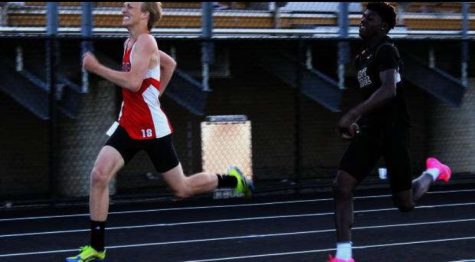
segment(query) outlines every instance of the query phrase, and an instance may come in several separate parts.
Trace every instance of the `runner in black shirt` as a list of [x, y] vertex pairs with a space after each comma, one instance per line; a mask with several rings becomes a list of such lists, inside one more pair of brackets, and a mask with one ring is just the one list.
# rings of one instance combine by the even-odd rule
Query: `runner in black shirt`
[[352, 254], [351, 229], [353, 222], [353, 191], [356, 187], [373, 169], [382, 156], [385, 160], [394, 203], [403, 213], [413, 209], [417, 200], [427, 191], [432, 183], [437, 180], [449, 181], [451, 174], [450, 168], [431, 156], [426, 161], [426, 169], [421, 176], [411, 181], [409, 150], [409, 116], [404, 98], [404, 89], [401, 77], [402, 71], [402, 64], [398, 50], [387, 35], [396, 24], [396, 14], [393, 7], [386, 3], [374, 2], [368, 4], [361, 20], [359, 33], [365, 44], [365, 48], [357, 57], [355, 63], [360, 90], [364, 101], [347, 112], [340, 120], [338, 124], [338, 130], [343, 138], [353, 140], [342, 158], [334, 183], [333, 188], [335, 203], [335, 221], [337, 237], [336, 257], [330, 256], [329, 262], [346, 262], [353, 261]]

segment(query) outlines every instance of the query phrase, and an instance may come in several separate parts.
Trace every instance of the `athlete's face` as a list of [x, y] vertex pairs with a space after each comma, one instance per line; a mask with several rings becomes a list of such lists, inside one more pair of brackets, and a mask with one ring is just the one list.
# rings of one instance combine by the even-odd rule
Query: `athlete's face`
[[359, 34], [361, 38], [365, 39], [369, 39], [377, 35], [382, 33], [385, 34], [386, 32], [385, 28], [386, 24], [382, 20], [380, 16], [379, 16], [377, 12], [368, 9], [363, 13], [359, 28]]
[[125, 2], [121, 10], [123, 15], [122, 25], [126, 27], [129, 27], [139, 22], [142, 17], [145, 14], [141, 11], [141, 7], [142, 3], [140, 2]]

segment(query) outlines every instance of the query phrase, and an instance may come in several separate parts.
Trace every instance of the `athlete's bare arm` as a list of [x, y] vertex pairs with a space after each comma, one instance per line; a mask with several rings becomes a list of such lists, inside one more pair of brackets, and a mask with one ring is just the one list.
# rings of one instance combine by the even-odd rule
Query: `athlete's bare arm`
[[388, 102], [392, 98], [396, 96], [396, 77], [398, 73], [396, 69], [390, 69], [379, 72], [379, 75], [382, 83], [380, 88], [376, 91], [367, 99], [360, 104], [355, 107], [348, 112], [340, 119], [339, 123], [339, 127], [344, 128], [348, 128], [360, 118], [362, 114], [368, 113], [381, 106]]
[[137, 92], [140, 88], [147, 71], [151, 62], [152, 57], [157, 55], [157, 48], [155, 40], [150, 34], [143, 34], [138, 37], [133, 51], [131, 55], [132, 59], [131, 68], [129, 72], [125, 72], [111, 69], [101, 64], [92, 53], [86, 52], [83, 57], [83, 67], [88, 71], [96, 74], [106, 79], [123, 88], [128, 89], [133, 92]]
[[177, 64], [175, 60], [167, 54], [160, 50], [159, 52], [160, 60], [161, 75], [160, 78], [160, 96], [164, 93], [167, 86], [173, 74]]

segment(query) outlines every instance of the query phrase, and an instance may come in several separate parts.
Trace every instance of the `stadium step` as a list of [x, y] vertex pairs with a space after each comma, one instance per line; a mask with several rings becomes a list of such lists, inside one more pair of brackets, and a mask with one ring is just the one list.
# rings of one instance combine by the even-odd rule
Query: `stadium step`
[[200, 82], [194, 79], [188, 74], [184, 71], [177, 68], [169, 84], [169, 86], [164, 94], [169, 97], [181, 106], [185, 108], [193, 114], [199, 116], [203, 116], [205, 112], [206, 103], [208, 95], [208, 92], [202, 90], [204, 89]]
[[[31, 66], [27, 69], [24, 68], [17, 71], [13, 61], [9, 61], [8, 59], [4, 59], [0, 65], [0, 76], [4, 80], [0, 86], [0, 90], [26, 108], [36, 116], [43, 120], [48, 120], [50, 115], [49, 110], [49, 88], [46, 79], [46, 72], [44, 66]], [[57, 76], [57, 100], [58, 110], [68, 118], [73, 119], [77, 116], [80, 104], [80, 86], [69, 79], [60, 73]]]
[[453, 106], [461, 106], [462, 100], [467, 88], [462, 85], [461, 81], [436, 67], [432, 68], [421, 60], [416, 56], [407, 52], [400, 51], [404, 62], [404, 70], [405, 78], [413, 84], [425, 90], [439, 99]]
[[[327, 109], [333, 112], [339, 112], [343, 92], [338, 86], [337, 82], [318, 70], [312, 69], [307, 69], [304, 64], [299, 64], [301, 74], [301, 93], [320, 104]], [[263, 50], [259, 58], [262, 67], [272, 73], [284, 82], [293, 87], [296, 88], [296, 62], [295, 58], [288, 54], [278, 51], [265, 51]]]

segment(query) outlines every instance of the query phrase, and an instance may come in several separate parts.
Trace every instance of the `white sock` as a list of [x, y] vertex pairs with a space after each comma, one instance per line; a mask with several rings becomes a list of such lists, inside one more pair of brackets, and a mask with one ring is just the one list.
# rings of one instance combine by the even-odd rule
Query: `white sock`
[[337, 248], [335, 257], [339, 259], [348, 260], [352, 258], [352, 242], [341, 242], [337, 243]]
[[432, 176], [433, 180], [433, 181], [437, 180], [438, 177], [440, 173], [439, 169], [435, 168], [431, 168], [424, 171], [424, 174], [428, 174], [428, 175]]

